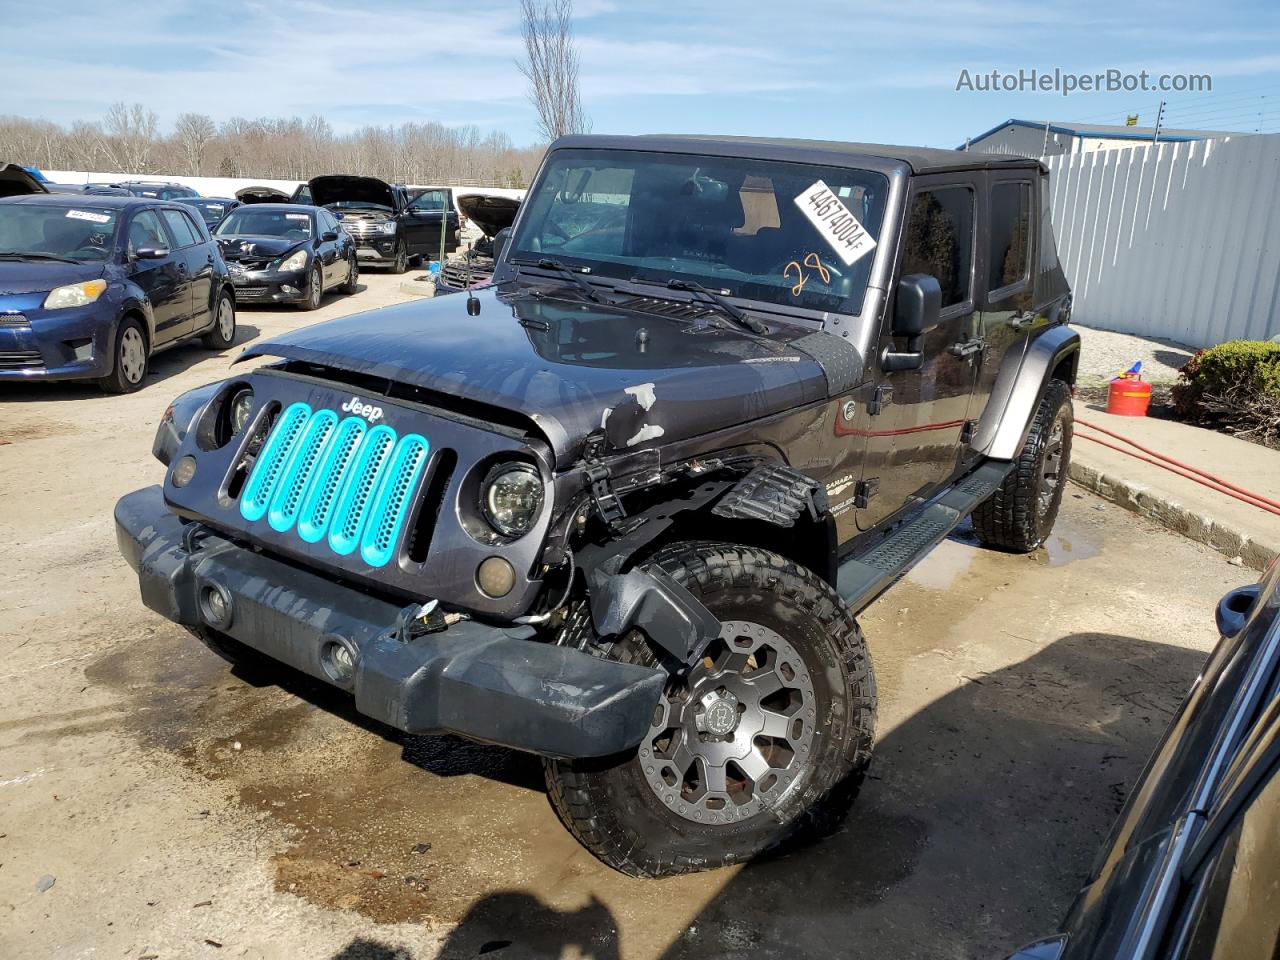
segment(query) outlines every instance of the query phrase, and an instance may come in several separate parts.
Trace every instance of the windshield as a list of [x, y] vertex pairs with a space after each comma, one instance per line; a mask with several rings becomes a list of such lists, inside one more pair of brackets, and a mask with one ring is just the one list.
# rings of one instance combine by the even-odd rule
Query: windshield
[[512, 242], [511, 256], [548, 257], [590, 267], [593, 274], [623, 279], [692, 280], [733, 296], [826, 311], [856, 313], [860, 310], [882, 224], [889, 182], [873, 171], [749, 159], [587, 149], [557, 151], [551, 156]]
[[237, 209], [227, 216], [216, 229], [216, 235], [222, 237], [247, 235], [281, 237], [300, 241], [310, 238], [312, 234], [311, 215], [306, 213], [292, 213], [280, 211], [265, 211], [251, 208]]
[[118, 216], [114, 210], [85, 206], [74, 207], [15, 204], [0, 204], [0, 253], [34, 253], [87, 262], [104, 261], [110, 256]]

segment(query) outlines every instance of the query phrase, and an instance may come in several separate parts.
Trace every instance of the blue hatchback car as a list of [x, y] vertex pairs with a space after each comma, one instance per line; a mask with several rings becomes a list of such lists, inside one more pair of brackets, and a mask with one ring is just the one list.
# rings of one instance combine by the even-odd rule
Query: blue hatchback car
[[177, 203], [131, 197], [54, 194], [0, 197], [0, 381], [93, 379], [110, 392], [132, 392], [142, 385], [152, 353], [197, 336], [211, 349], [224, 350], [234, 343], [236, 328], [234, 291], [221, 251], [194, 210]]

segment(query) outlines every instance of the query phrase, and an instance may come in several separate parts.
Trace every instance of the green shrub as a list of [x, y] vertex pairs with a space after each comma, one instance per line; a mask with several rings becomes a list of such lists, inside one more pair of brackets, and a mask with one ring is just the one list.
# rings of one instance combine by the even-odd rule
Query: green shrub
[[1174, 409], [1181, 418], [1197, 420], [1213, 419], [1235, 428], [1242, 433], [1255, 433], [1266, 442], [1276, 436], [1275, 410], [1280, 409], [1280, 343], [1268, 341], [1240, 341], [1227, 342], [1211, 349], [1198, 351], [1180, 370], [1181, 382], [1173, 388]]

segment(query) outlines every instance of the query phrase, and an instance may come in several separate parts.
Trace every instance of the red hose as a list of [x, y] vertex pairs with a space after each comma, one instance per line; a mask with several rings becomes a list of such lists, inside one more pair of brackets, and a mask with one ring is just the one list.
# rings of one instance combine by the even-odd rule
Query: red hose
[[1150, 449], [1124, 436], [1080, 418], [1077, 423], [1121, 441], [1151, 456], [1142, 456], [1132, 451], [1087, 434], [1077, 434], [1083, 439], [1090, 440], [1101, 445], [1165, 469], [1175, 474], [1199, 483], [1209, 488], [1270, 513], [1280, 516], [1280, 503], [1236, 485], [1207, 472]]

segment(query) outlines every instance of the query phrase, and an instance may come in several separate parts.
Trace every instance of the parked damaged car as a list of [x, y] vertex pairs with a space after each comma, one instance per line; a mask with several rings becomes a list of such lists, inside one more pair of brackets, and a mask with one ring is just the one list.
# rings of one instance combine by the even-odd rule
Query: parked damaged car
[[344, 230], [356, 241], [358, 259], [366, 265], [383, 266], [398, 274], [407, 271], [411, 259], [439, 258], [443, 223], [444, 253], [456, 250], [459, 242], [457, 213], [451, 209], [446, 189], [427, 189], [410, 196], [403, 186], [390, 184], [374, 177], [330, 175], [313, 178], [307, 183], [312, 203], [326, 208], [338, 217]]
[[326, 291], [335, 288], [348, 295], [358, 291], [358, 264], [354, 241], [340, 228], [333, 214], [323, 208], [292, 204], [251, 204], [238, 207], [220, 221], [215, 232], [239, 302], [292, 303], [304, 310], [317, 310]]
[[439, 284], [440, 292], [462, 290], [468, 287], [487, 284], [491, 279], [496, 262], [495, 239], [500, 232], [511, 227], [519, 210], [521, 201], [515, 198], [491, 195], [463, 194], [456, 197], [456, 203], [462, 216], [476, 224], [483, 234], [463, 257], [448, 260], [443, 264]]
[[230, 348], [235, 338], [235, 300], [227, 270], [217, 247], [187, 207], [131, 197], [34, 194], [0, 199], [0, 381], [95, 379], [108, 392], [131, 392], [141, 387], [153, 353], [198, 336], [213, 350]]
[[1136, 785], [1057, 935], [1022, 949], [1010, 960], [1274, 960], [1280, 941], [1280, 781], [1280, 566], [1274, 563], [1260, 583], [1229, 591], [1218, 604], [1216, 619], [1221, 638]]
[[143, 601], [229, 659], [267, 656], [353, 695], [355, 710], [404, 732], [457, 734], [542, 755], [552, 804], [574, 835], [603, 861], [631, 875], [656, 876], [728, 865], [836, 827], [850, 806], [871, 757], [877, 697], [869, 650], [855, 617], [968, 515], [981, 542], [1024, 554], [1045, 542], [1058, 512], [1069, 463], [1078, 336], [1067, 323], [1071, 300], [1049, 228], [1047, 170], [1036, 160], [990, 154], [807, 141], [588, 136], [561, 138], [549, 149], [487, 288], [337, 319], [255, 343], [243, 356], [273, 361], [176, 398], [155, 436], [164, 483], [125, 496], [115, 508], [120, 547], [139, 577]]
[[208, 229], [212, 232], [216, 226], [228, 213], [241, 205], [241, 201], [232, 198], [218, 197], [182, 197], [176, 201], [194, 209], [202, 219]]

